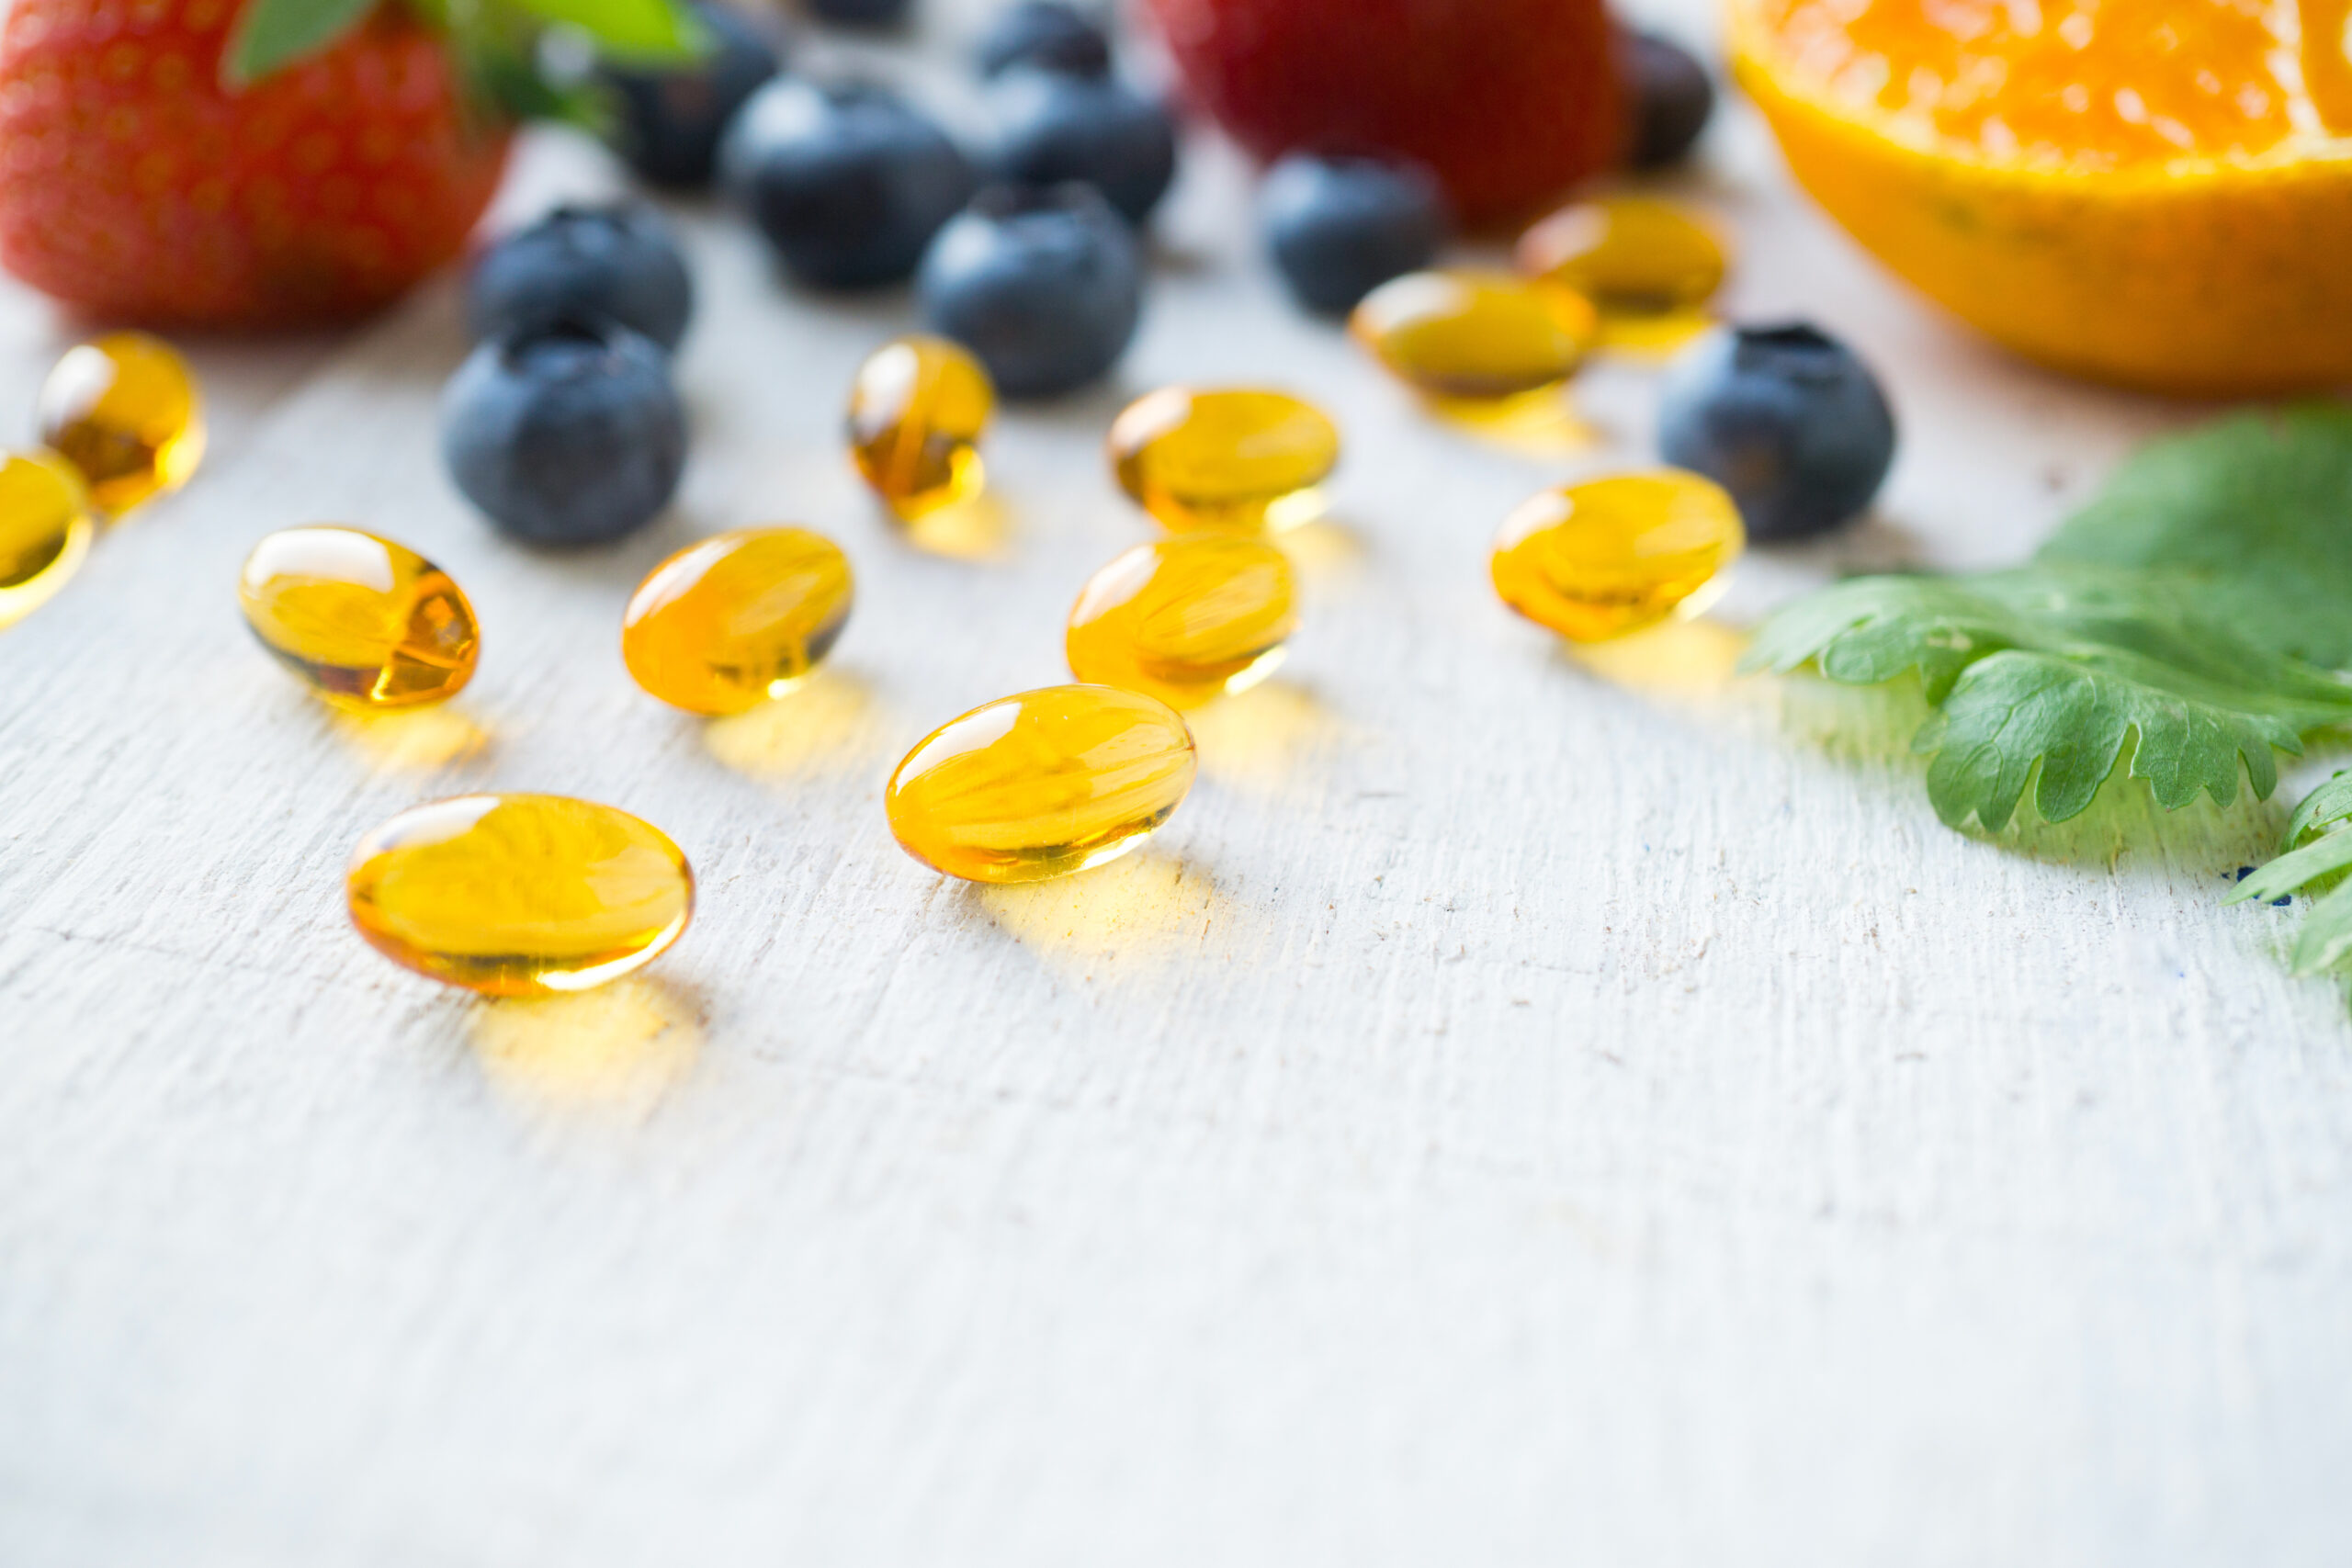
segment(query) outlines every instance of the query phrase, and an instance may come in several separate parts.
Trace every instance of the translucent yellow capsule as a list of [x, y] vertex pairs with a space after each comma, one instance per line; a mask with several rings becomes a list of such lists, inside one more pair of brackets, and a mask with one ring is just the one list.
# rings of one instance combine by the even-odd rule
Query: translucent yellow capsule
[[740, 712], [786, 692], [826, 655], [842, 632], [853, 606], [854, 579], [849, 560], [831, 540], [797, 527], [762, 527], [720, 534], [673, 554], [647, 575], [624, 613], [623, 660], [640, 687], [663, 701], [693, 712], [714, 715]]
[[1317, 407], [1279, 391], [1241, 389], [1197, 389], [1173, 386], [1149, 394], [1128, 405], [1111, 427], [1106, 447], [1117, 482], [1127, 494], [1170, 529], [1278, 530], [1308, 520], [1323, 508], [1319, 486], [1337, 465], [1341, 443], [1337, 426]]
[[1368, 294], [1350, 317], [1350, 333], [1396, 377], [1432, 398], [1486, 404], [1556, 388], [1577, 370], [1595, 341], [1599, 320], [1590, 303], [1566, 289], [1536, 287], [1507, 276], [1455, 272], [1423, 272], [1395, 278]]
[[1069, 668], [1080, 681], [1147, 693], [1175, 708], [1189, 707], [1255, 684], [1273, 671], [1298, 621], [1294, 571], [1283, 552], [1256, 539], [1209, 534], [1151, 542], [1125, 551], [1089, 579], [1071, 612], [1065, 641]]
[[1566, 288], [1589, 299], [1606, 316], [1647, 316], [1693, 309], [1710, 299], [1723, 283], [1726, 264], [1723, 245], [1709, 228], [1676, 206], [1651, 197], [1612, 197], [1572, 204], [1536, 222], [1522, 234], [1515, 254], [1520, 271], [1543, 282]]
[[88, 549], [94, 526], [85, 492], [77, 471], [54, 453], [0, 451], [0, 629], [26, 617], [57, 592], [78, 569]]
[[1736, 505], [1718, 485], [1694, 473], [1665, 469], [1597, 479], [1539, 492], [1511, 513], [1496, 542], [1490, 563], [1494, 584], [1502, 600], [1520, 614], [1575, 641], [1600, 641], [1638, 629], [1695, 604], [1694, 598], [1740, 554], [1746, 538]]
[[238, 581], [239, 601], [247, 624], [262, 646], [319, 694], [342, 706], [364, 712], [433, 705], [455, 694], [472, 678], [479, 654], [479, 626], [466, 595], [442, 570], [407, 547], [357, 528], [321, 524], [266, 535], [248, 556]]
[[1191, 787], [1196, 766], [1193, 740], [1181, 716], [1155, 697], [1099, 685], [1063, 685], [1023, 693], [978, 707], [934, 731], [907, 754], [888, 783], [884, 802], [893, 834], [911, 855], [943, 873], [978, 882], [1012, 883], [1046, 879], [1100, 864], [1136, 848], [1174, 809]]
[[684, 930], [693, 910], [694, 881], [686, 858], [669, 838], [643, 820], [610, 807], [562, 796], [520, 794], [468, 795], [433, 802], [402, 812], [366, 835], [356, 849], [345, 881], [351, 916], [364, 938], [393, 961], [436, 980], [490, 995], [528, 995], [584, 990], [636, 970], [667, 949]]
[[70, 460], [82, 473], [94, 504], [118, 515], [154, 494], [178, 489], [195, 473], [205, 449], [206, 433], [199, 393], [193, 371], [172, 345], [144, 333], [119, 331], [69, 349], [51, 372], [39, 393], [37, 415], [42, 441]]
[[847, 412], [847, 435], [855, 467], [869, 486], [899, 517], [911, 520], [977, 495], [984, 484], [984, 468], [977, 444], [991, 416], [996, 395], [982, 364], [959, 344], [936, 337], [910, 335], [894, 339], [864, 361], [854, 383]]

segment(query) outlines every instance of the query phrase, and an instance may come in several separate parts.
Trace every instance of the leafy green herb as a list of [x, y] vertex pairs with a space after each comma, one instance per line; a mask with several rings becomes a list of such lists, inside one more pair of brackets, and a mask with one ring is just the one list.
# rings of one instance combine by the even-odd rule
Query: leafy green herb
[[[2352, 863], [2352, 772], [2340, 771], [2303, 800], [2292, 815], [2282, 839], [2280, 855], [2239, 882], [2226, 903], [2282, 897], [2338, 875]], [[2304, 976], [2328, 968], [2352, 952], [2352, 882], [2345, 882], [2323, 893], [2312, 905], [2299, 933], [2293, 957], [2294, 973]]]
[[1914, 739], [1914, 750], [1929, 755], [1928, 796], [1943, 821], [2000, 829], [2030, 787], [2035, 809], [2051, 823], [2080, 814], [2124, 757], [2165, 808], [2184, 807], [2203, 792], [2223, 806], [2235, 799], [2241, 766], [2259, 799], [2277, 787], [2275, 750], [2300, 753], [2304, 734], [2352, 720], [2352, 684], [2310, 661], [2352, 665], [2352, 408], [2315, 403], [2272, 416], [2243, 415], [2144, 449], [2023, 569], [1965, 577], [1864, 577], [1834, 585], [1784, 608], [1762, 627], [1743, 667], [1785, 671], [1811, 662], [1834, 682], [1875, 684], [1916, 670], [1933, 712]]

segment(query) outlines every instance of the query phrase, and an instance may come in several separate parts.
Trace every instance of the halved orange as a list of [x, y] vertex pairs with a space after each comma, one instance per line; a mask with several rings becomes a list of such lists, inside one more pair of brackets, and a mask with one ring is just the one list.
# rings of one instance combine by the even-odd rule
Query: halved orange
[[2352, 0], [1730, 0], [1735, 71], [1773, 127], [1793, 174], [1827, 211], [1897, 274], [1998, 341], [2040, 362], [2104, 380], [2185, 394], [2257, 394], [2352, 382]]

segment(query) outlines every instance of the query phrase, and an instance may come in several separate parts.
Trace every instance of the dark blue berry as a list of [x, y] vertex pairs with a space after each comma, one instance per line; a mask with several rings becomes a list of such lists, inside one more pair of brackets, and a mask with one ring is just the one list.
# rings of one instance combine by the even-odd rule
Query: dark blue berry
[[1661, 34], [1629, 30], [1619, 33], [1617, 58], [1627, 92], [1632, 120], [1626, 162], [1635, 170], [1652, 170], [1673, 164], [1685, 156], [1710, 119], [1715, 91], [1705, 70], [1692, 54]]
[[1450, 228], [1443, 197], [1434, 178], [1419, 166], [1361, 156], [1291, 153], [1272, 165], [1259, 192], [1261, 220], [1267, 248], [1296, 300], [1308, 310], [1337, 316], [1350, 311], [1369, 291], [1392, 278], [1425, 267], [1434, 259]]
[[641, 177], [658, 186], [698, 188], [712, 180], [719, 138], [727, 122], [759, 86], [775, 75], [781, 65], [781, 52], [767, 33], [732, 6], [700, 2], [693, 8], [711, 37], [712, 52], [690, 66], [667, 72], [607, 68], [603, 73], [619, 110], [613, 138], [616, 150]]
[[1173, 119], [1162, 103], [1110, 75], [1085, 76], [1023, 65], [1003, 73], [989, 96], [994, 123], [988, 162], [993, 177], [1005, 183], [1042, 187], [1076, 180], [1095, 186], [1129, 222], [1141, 224], [1167, 192], [1175, 173], [1177, 148]]
[[1141, 275], [1135, 239], [1125, 222], [1092, 187], [1072, 183], [1045, 190], [1003, 186], [987, 190], [943, 230], [923, 262], [917, 286], [922, 314], [932, 329], [965, 344], [981, 359], [1001, 391], [1013, 397], [1052, 395], [1101, 377], [1115, 362], [1133, 335], [1140, 313]]
[[933, 236], [971, 197], [978, 180], [968, 161], [936, 124], [885, 88], [865, 84], [820, 85], [781, 78], [755, 93], [729, 128], [722, 145], [721, 166], [726, 184], [763, 231], [786, 270], [804, 283], [821, 288], [864, 287], [902, 280], [912, 273]]
[[1025, 0], [1000, 11], [982, 36], [974, 54], [981, 75], [992, 78], [1019, 64], [1068, 73], [1098, 76], [1109, 73], [1112, 49], [1104, 29], [1094, 17], [1060, 0]]
[[1767, 541], [1802, 537], [1827, 530], [1860, 513], [1874, 497], [1891, 465], [1897, 435], [1892, 413], [1875, 378], [1849, 349], [1808, 322], [1741, 328], [1713, 333], [1677, 360], [1662, 381], [1658, 447], [1668, 462], [1714, 479], [1734, 496], [1751, 537]]
[[575, 316], [605, 316], [673, 350], [693, 313], [692, 282], [667, 223], [649, 207], [633, 203], [610, 206], [560, 206], [530, 226], [499, 241], [477, 260], [467, 281], [467, 314], [471, 333], [477, 340]]
[[862, 28], [892, 28], [904, 24], [910, 7], [909, 0], [807, 0], [808, 12], [820, 20]]
[[586, 544], [616, 539], [646, 523], [668, 503], [682, 473], [686, 446], [683, 412], [670, 378], [668, 358], [650, 339], [608, 320], [584, 317], [502, 335], [480, 344], [445, 387], [441, 408], [444, 458], [458, 489], [506, 534], [537, 544]]

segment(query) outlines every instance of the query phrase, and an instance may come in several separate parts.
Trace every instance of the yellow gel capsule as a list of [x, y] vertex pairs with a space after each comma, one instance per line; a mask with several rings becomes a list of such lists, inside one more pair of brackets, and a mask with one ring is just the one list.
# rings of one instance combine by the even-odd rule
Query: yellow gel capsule
[[94, 527], [86, 495], [77, 471], [51, 452], [0, 452], [0, 629], [16, 624], [52, 597], [78, 569], [88, 549]]
[[1138, 847], [1174, 809], [1191, 787], [1196, 764], [1192, 739], [1181, 716], [1155, 697], [1099, 685], [1063, 685], [1023, 693], [978, 707], [934, 731], [908, 754], [889, 780], [884, 802], [893, 834], [911, 855], [943, 873], [978, 882], [1012, 883], [1046, 879], [1098, 865]]
[[893, 340], [866, 359], [855, 377], [847, 411], [847, 436], [854, 464], [866, 483], [899, 518], [911, 520], [977, 495], [984, 484], [984, 468], [977, 444], [991, 416], [995, 400], [992, 384], [982, 364], [959, 344], [936, 337], [910, 335]]
[[681, 550], [656, 567], [637, 589], [625, 612], [622, 639], [623, 659], [639, 685], [660, 700], [692, 712], [720, 716], [741, 711], [786, 692], [820, 661], [838, 638], [853, 608], [854, 579], [849, 560], [830, 539], [797, 527], [763, 527], [724, 533]]
[[1557, 388], [1576, 371], [1595, 342], [1599, 318], [1589, 301], [1566, 289], [1535, 286], [1501, 275], [1425, 271], [1395, 278], [1366, 296], [1350, 317], [1350, 333], [1396, 377], [1431, 398], [1487, 404]]
[[95, 505], [118, 515], [156, 493], [176, 490], [191, 477], [201, 460], [207, 440], [200, 395], [192, 370], [173, 346], [143, 333], [121, 332], [106, 334], [69, 350], [51, 371], [38, 396], [37, 415], [41, 439], [79, 468]]
[[1515, 254], [1520, 271], [1540, 281], [1571, 289], [1589, 299], [1606, 316], [1649, 316], [1695, 309], [1712, 297], [1722, 284], [1727, 264], [1722, 244], [1706, 226], [1672, 204], [1650, 198], [1620, 197], [1574, 203], [1536, 222], [1522, 234]]
[[471, 605], [455, 581], [431, 561], [397, 542], [349, 526], [319, 525], [285, 529], [265, 536], [248, 556], [239, 578], [239, 601], [247, 624], [263, 647], [319, 694], [340, 705], [363, 712], [433, 705], [452, 696], [471, 679], [479, 656], [479, 628]]
[[1333, 422], [1313, 404], [1282, 392], [1245, 389], [1203, 389], [1171, 387], [1146, 395], [1125, 409], [1111, 428], [1106, 447], [1117, 480], [1124, 491], [1169, 529], [1278, 530], [1307, 520], [1321, 510], [1320, 485], [1338, 463], [1341, 438]]
[[1089, 579], [1070, 614], [1066, 639], [1069, 668], [1080, 681], [1146, 693], [1176, 708], [1189, 707], [1256, 684], [1275, 669], [1298, 620], [1293, 569], [1283, 552], [1257, 539], [1211, 534], [1147, 543], [1122, 554]]
[[1572, 640], [1598, 642], [1662, 621], [1688, 603], [1737, 558], [1746, 541], [1741, 519], [1732, 498], [1716, 484], [1693, 473], [1667, 469], [1602, 479], [1539, 492], [1512, 512], [1496, 542], [1490, 563], [1495, 588], [1505, 603], [1523, 615]]
[[367, 835], [355, 851], [346, 879], [350, 915], [364, 939], [395, 962], [432, 978], [489, 995], [514, 996], [584, 990], [643, 966], [674, 942], [691, 919], [694, 887], [691, 869], [677, 845], [649, 823], [610, 807], [563, 796], [519, 794], [467, 795], [428, 803], [399, 814]]

